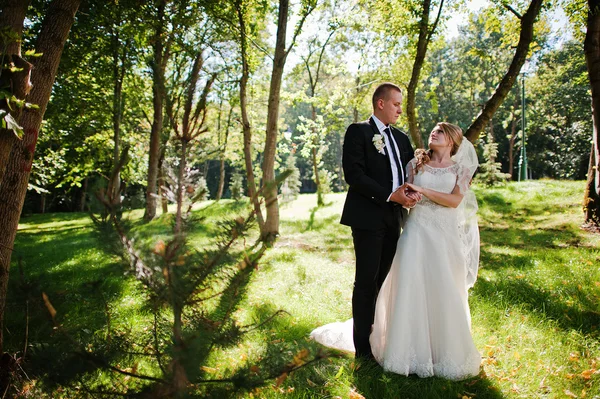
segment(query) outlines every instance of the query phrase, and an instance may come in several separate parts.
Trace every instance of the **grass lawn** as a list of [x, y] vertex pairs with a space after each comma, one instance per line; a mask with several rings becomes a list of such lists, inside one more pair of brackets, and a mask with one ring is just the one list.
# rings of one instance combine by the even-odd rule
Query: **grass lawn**
[[[484, 360], [480, 376], [459, 383], [436, 378], [421, 379], [385, 373], [379, 367], [355, 369], [354, 357], [341, 354], [307, 366], [268, 386], [248, 391], [236, 391], [227, 386], [198, 391], [202, 397], [271, 398], [431, 398], [600, 398], [600, 236], [580, 229], [583, 182], [562, 182], [545, 180], [510, 184], [500, 188], [473, 187], [480, 203], [481, 263], [479, 278], [470, 295], [473, 336]], [[143, 304], [144, 291], [99, 244], [87, 214], [50, 214], [22, 217], [12, 265], [7, 306], [5, 343], [7, 351], [22, 354], [28, 326], [27, 360], [23, 366], [27, 375], [22, 382], [31, 397], [86, 397], [77, 386], [105, 378], [108, 371], [83, 367], [72, 359], [69, 344], [74, 340], [97, 351], [108, 331], [134, 335], [147, 330], [152, 316]], [[318, 325], [350, 319], [354, 261], [350, 229], [338, 223], [345, 194], [329, 194], [326, 207], [316, 208], [316, 195], [304, 195], [281, 207], [281, 236], [254, 273], [236, 317], [245, 325], [281, 309], [288, 312], [249, 334], [236, 346], [217, 349], [208, 359], [199, 360], [198, 368], [206, 379], [223, 377], [270, 357], [285, 363], [305, 347], [314, 355], [320, 348], [306, 337]], [[215, 221], [240, 211], [234, 202], [208, 203], [194, 212], [207, 217], [189, 236], [194, 245], [201, 247], [209, 242]], [[151, 245], [164, 235], [169, 226], [164, 217], [145, 225], [141, 223], [141, 211], [131, 212], [137, 242]], [[56, 332], [40, 297], [30, 293], [46, 292], [57, 311], [57, 322], [69, 330], [71, 342]], [[145, 367], [143, 359], [115, 357], [121, 367]], [[79, 366], [75, 372], [56, 368], [55, 364]], [[120, 381], [123, 389], [136, 383], [123, 375]]]

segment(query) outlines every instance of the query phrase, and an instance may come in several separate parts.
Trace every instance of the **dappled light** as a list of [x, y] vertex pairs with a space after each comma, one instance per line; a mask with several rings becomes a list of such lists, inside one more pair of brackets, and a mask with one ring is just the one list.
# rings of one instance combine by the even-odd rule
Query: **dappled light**
[[[343, 196], [335, 193], [324, 196], [328, 206], [314, 208], [315, 195], [302, 195], [283, 209], [281, 237], [237, 290], [211, 302], [208, 313], [190, 312], [183, 317], [190, 331], [187, 361], [190, 379], [207, 380], [227, 379], [238, 383], [191, 387], [191, 392], [206, 397], [311, 397], [315, 395], [363, 398], [478, 398], [531, 397], [572, 392], [600, 395], [593, 381], [600, 362], [600, 275], [596, 266], [600, 260], [599, 237], [578, 228], [577, 220], [580, 183], [546, 181], [487, 189], [475, 187], [479, 197], [482, 250], [479, 278], [471, 292], [472, 329], [475, 342], [484, 359], [480, 376], [456, 383], [439, 378], [422, 379], [386, 373], [379, 366], [359, 365], [351, 354], [325, 349], [307, 337], [314, 327], [350, 318], [354, 259], [349, 229], [338, 223]], [[58, 215], [28, 216], [18, 237], [22, 274], [12, 273], [7, 316], [7, 344], [16, 350], [23, 345], [25, 326], [29, 329], [26, 370], [40, 391], [73, 390], [83, 381], [88, 387], [108, 381], [102, 365], [76, 353], [103, 353], [103, 359], [148, 376], [158, 372], [143, 358], [138, 342], [152, 342], [152, 310], [143, 301], [144, 291], [130, 275], [124, 275], [116, 259], [98, 245], [89, 219], [82, 215]], [[201, 249], [215, 232], [215, 223], [239, 212], [242, 206], [235, 201], [214, 203], [208, 201], [194, 211], [201, 221], [191, 227], [190, 244]], [[168, 215], [143, 225], [140, 212], [129, 219], [137, 242], [151, 249], [172, 227], [172, 220]], [[219, 320], [234, 300], [239, 302], [235, 323], [223, 330], [222, 340], [208, 341], [212, 320]], [[301, 364], [313, 358], [322, 359], [288, 374], [273, 374], [270, 386], [252, 386], [254, 377]], [[56, 310], [56, 320], [63, 332], [56, 332], [39, 293], [44, 292]], [[136, 379], [121, 378], [121, 383], [129, 389], [143, 388]], [[159, 331], [160, 340], [169, 340], [169, 330]], [[169, 319], [169, 313], [161, 310], [157, 317]], [[543, 188], [544, 198], [536, 197]], [[110, 329], [112, 340], [105, 340]]]

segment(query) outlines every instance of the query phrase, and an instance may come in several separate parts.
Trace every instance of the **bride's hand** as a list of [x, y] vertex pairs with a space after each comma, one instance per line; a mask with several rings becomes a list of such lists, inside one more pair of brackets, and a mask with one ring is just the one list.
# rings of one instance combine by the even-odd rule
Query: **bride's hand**
[[414, 196], [417, 195], [420, 201], [420, 199], [423, 192], [423, 191], [422, 187], [415, 185], [411, 183], [406, 183], [406, 191], [407, 195], [412, 196], [410, 195]]

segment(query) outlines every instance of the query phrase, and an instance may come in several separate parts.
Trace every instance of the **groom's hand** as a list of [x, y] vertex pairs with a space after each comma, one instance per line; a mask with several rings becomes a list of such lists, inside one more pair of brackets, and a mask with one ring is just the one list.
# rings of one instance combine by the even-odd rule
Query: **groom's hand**
[[398, 203], [407, 208], [411, 208], [415, 206], [415, 205], [420, 199], [420, 194], [416, 192], [411, 190], [407, 190], [406, 183], [395, 190], [390, 197], [390, 201]]

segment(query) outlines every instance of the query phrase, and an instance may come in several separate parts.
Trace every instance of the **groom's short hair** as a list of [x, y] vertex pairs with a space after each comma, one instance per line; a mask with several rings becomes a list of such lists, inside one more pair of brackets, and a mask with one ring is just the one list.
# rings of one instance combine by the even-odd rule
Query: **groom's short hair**
[[373, 109], [375, 109], [377, 105], [376, 106], [378, 99], [383, 99], [385, 100], [388, 96], [390, 91], [395, 91], [402, 92], [399, 86], [390, 82], [386, 82], [379, 85], [375, 90], [373, 94], [372, 101]]

